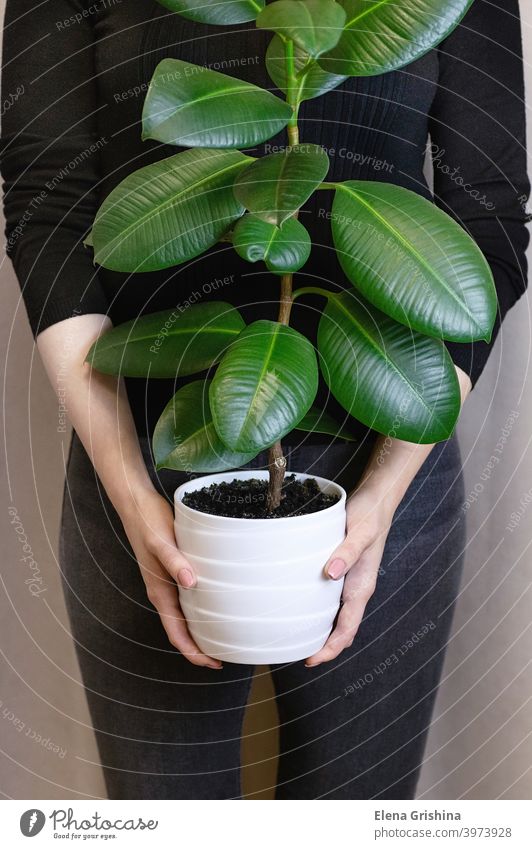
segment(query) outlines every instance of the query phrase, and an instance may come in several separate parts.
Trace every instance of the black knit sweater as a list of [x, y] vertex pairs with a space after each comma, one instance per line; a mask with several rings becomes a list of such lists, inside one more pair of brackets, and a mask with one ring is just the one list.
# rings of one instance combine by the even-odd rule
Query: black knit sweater
[[[35, 335], [53, 323], [83, 313], [108, 313], [114, 323], [193, 300], [220, 298], [241, 307], [246, 320], [275, 317], [279, 280], [238, 258], [231, 245], [223, 245], [180, 267], [157, 273], [127, 275], [94, 268], [91, 251], [82, 245], [100, 201], [128, 173], [177, 150], [141, 140], [141, 112], [146, 88], [156, 64], [164, 57], [179, 57], [273, 89], [262, 60], [271, 35], [248, 25], [221, 27], [197, 25], [169, 12], [152, 0], [8, 0], [4, 34], [1, 169], [5, 183], [8, 251], [21, 284], [31, 325]], [[330, 180], [362, 179], [392, 182], [431, 197], [423, 169], [428, 142], [434, 157], [434, 200], [466, 228], [484, 252], [495, 276], [500, 308], [497, 326], [526, 288], [526, 202], [529, 191], [525, 154], [525, 118], [520, 24], [517, 0], [476, 0], [462, 23], [441, 46], [404, 69], [373, 78], [349, 79], [330, 94], [303, 104], [300, 114], [300, 140], [321, 144], [331, 156]], [[314, 242], [312, 258], [297, 276], [296, 284], [318, 280], [320, 286], [349, 287], [331, 248], [326, 193], [320, 191], [300, 214]], [[172, 381], [127, 380], [130, 399], [139, 432], [150, 431], [176, 387]], [[492, 346], [479, 341], [468, 345], [448, 344], [453, 360], [477, 381]], [[313, 338], [319, 302], [308, 299], [294, 309], [294, 325]], [[258, 155], [286, 142], [282, 135], [249, 153]]]

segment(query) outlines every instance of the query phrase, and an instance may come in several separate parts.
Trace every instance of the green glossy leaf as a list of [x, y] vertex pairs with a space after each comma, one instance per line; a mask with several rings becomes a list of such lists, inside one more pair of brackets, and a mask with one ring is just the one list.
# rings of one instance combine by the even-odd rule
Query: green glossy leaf
[[267, 90], [207, 68], [175, 59], [165, 59], [158, 64], [150, 83], [143, 110], [143, 139], [151, 138], [164, 143], [189, 147], [216, 148], [248, 148], [266, 140], [276, 134], [286, 126], [292, 114], [292, 109], [288, 104]]
[[315, 351], [310, 342], [294, 329], [271, 321], [259, 320], [247, 327], [224, 356], [217, 369], [210, 389], [210, 402], [216, 428], [223, 442], [234, 450], [257, 453], [273, 444], [291, 431], [309, 409], [316, 394], [318, 383], [318, 371]]
[[218, 361], [245, 326], [240, 313], [229, 304], [220, 301], [192, 305], [186, 308], [152, 313], [122, 324], [102, 335], [92, 346], [86, 359], [99, 372], [127, 377], [173, 378], [193, 374], [202, 371]]
[[95, 250], [95, 262], [111, 270], [132, 272], [151, 271], [176, 265], [201, 254], [218, 240], [244, 212], [244, 208], [235, 198], [232, 187], [235, 176], [252, 160], [238, 151], [188, 150], [142, 168], [125, 178], [108, 196], [98, 211], [92, 231]]
[[452, 432], [460, 409], [460, 392], [456, 371], [444, 344], [440, 341], [409, 330], [353, 294], [346, 292], [339, 296], [331, 296], [320, 320], [318, 335], [318, 347], [322, 371], [334, 397], [352, 415], [367, 426], [385, 434], [416, 443], [431, 443], [447, 439]]
[[236, 198], [251, 212], [263, 220], [279, 226], [300, 208], [326, 176], [329, 166], [328, 156], [320, 146], [312, 144], [303, 144], [287, 148], [283, 151], [265, 156], [257, 160], [240, 173], [236, 179], [234, 189]]
[[163, 6], [187, 19], [203, 23], [221, 25], [231, 25], [250, 21], [255, 19], [258, 13], [264, 7], [264, 0], [158, 0]]
[[332, 230], [335, 245], [341, 265], [354, 286], [377, 307], [400, 322], [429, 335], [459, 342], [468, 342], [479, 339], [489, 340], [496, 314], [497, 300], [491, 271], [480, 249], [460, 225], [432, 203], [413, 192], [391, 184], [360, 181], [351, 181], [337, 185], [332, 214]]
[[257, 16], [257, 27], [273, 31], [288, 39], [292, 40], [310, 56], [315, 58], [325, 51], [329, 50], [335, 46], [339, 39], [346, 19], [346, 14], [341, 5], [333, 0], [277, 0], [267, 5]]
[[[299, 85], [297, 93], [297, 102], [302, 102], [322, 95], [340, 85], [348, 77], [344, 75], [331, 74], [323, 70], [316, 63], [312, 63], [309, 67], [307, 72], [299, 78]], [[278, 88], [286, 95], [287, 84], [285, 51], [282, 39], [276, 34], [269, 44], [266, 55], [266, 66], [269, 76]], [[300, 74], [307, 64], [309, 56], [295, 44], [294, 51], [294, 62], [296, 73]]]
[[295, 429], [304, 432], [317, 433], [329, 435], [347, 441], [358, 441], [356, 437], [346, 428], [338, 424], [333, 417], [324, 411], [317, 408], [311, 408], [296, 426]]
[[200, 380], [187, 384], [178, 391], [165, 408], [155, 427], [153, 438], [153, 449], [157, 467], [189, 472], [217, 472], [240, 467], [251, 460], [256, 454], [230, 451], [221, 441], [214, 426], [208, 398], [210, 382]]
[[239, 256], [250, 262], [264, 261], [268, 269], [275, 274], [282, 274], [299, 270], [309, 258], [311, 250], [311, 241], [308, 233], [302, 224], [294, 218], [288, 219], [280, 228], [247, 213], [238, 221], [233, 232], [233, 244]]
[[338, 0], [346, 12], [347, 18], [343, 34], [336, 46], [320, 57], [320, 64], [326, 71], [354, 76], [369, 76], [383, 74], [411, 63], [439, 44], [456, 27], [474, 0]]

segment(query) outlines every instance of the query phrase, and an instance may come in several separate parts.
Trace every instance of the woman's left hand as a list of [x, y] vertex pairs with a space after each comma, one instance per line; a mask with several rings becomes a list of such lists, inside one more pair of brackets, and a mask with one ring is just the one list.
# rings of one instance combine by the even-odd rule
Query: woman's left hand
[[[415, 444], [382, 435], [377, 438], [370, 458], [355, 492], [348, 498], [347, 505], [346, 537], [343, 542], [334, 552], [325, 567], [325, 573], [330, 579], [341, 580], [345, 574], [342, 603], [335, 626], [324, 646], [316, 653], [305, 661], [306, 666], [313, 667], [336, 658], [345, 648], [351, 646], [361, 622], [367, 604], [375, 589], [385, 545], [393, 517], [409, 486], [433, 448], [431, 444]], [[468, 375], [456, 366], [462, 404], [471, 390], [471, 381]]]
[[330, 558], [325, 570], [328, 577], [333, 580], [341, 580], [345, 576], [341, 607], [338, 616], [336, 625], [322, 649], [306, 660], [305, 665], [311, 667], [332, 660], [353, 643], [367, 604], [375, 589], [386, 540], [395, 510], [394, 499], [376, 498], [373, 492], [367, 491], [363, 487], [347, 500], [347, 514], [346, 537]]

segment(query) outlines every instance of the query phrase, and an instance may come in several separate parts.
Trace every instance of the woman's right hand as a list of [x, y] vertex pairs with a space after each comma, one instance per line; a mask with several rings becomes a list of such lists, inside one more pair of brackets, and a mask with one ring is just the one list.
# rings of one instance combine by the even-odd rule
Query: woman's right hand
[[196, 578], [190, 565], [178, 548], [175, 541], [172, 509], [167, 501], [153, 488], [148, 487], [139, 494], [132, 495], [126, 508], [119, 511], [128, 538], [132, 547], [144, 580], [149, 601], [155, 606], [170, 643], [193, 664], [220, 670], [222, 663], [202, 653], [190, 634], [180, 605], [176, 583], [185, 591], [196, 585]]
[[68, 411], [69, 418], [84, 446], [112, 503], [121, 519], [142, 573], [149, 599], [158, 611], [162, 624], [171, 643], [193, 664], [218, 669], [222, 667], [220, 662], [202, 653], [190, 635], [179, 603], [177, 583], [185, 590], [195, 585], [196, 578], [190, 565], [177, 548], [174, 535], [172, 508], [154, 488], [144, 462], [123, 381], [92, 370], [86, 361], [86, 355], [94, 341], [112, 326], [109, 317], [99, 314], [77, 315], [48, 327], [37, 336], [37, 345], [54, 389], [62, 388], [60, 402]]

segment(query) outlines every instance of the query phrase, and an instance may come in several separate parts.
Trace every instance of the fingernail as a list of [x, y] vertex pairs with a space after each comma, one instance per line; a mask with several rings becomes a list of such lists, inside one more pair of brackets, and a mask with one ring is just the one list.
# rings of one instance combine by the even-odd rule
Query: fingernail
[[336, 558], [329, 565], [327, 569], [327, 573], [331, 579], [337, 580], [343, 576], [346, 569], [346, 564], [342, 559]]
[[207, 667], [212, 669], [217, 670], [223, 669], [223, 666], [221, 665], [207, 664]]
[[312, 668], [319, 664], [313, 663], [309, 663], [305, 662], [305, 664], [304, 664], [306, 668]]
[[194, 577], [192, 573], [189, 569], [183, 568], [178, 572], [177, 576], [179, 585], [185, 588], [192, 588], [195, 583]]

